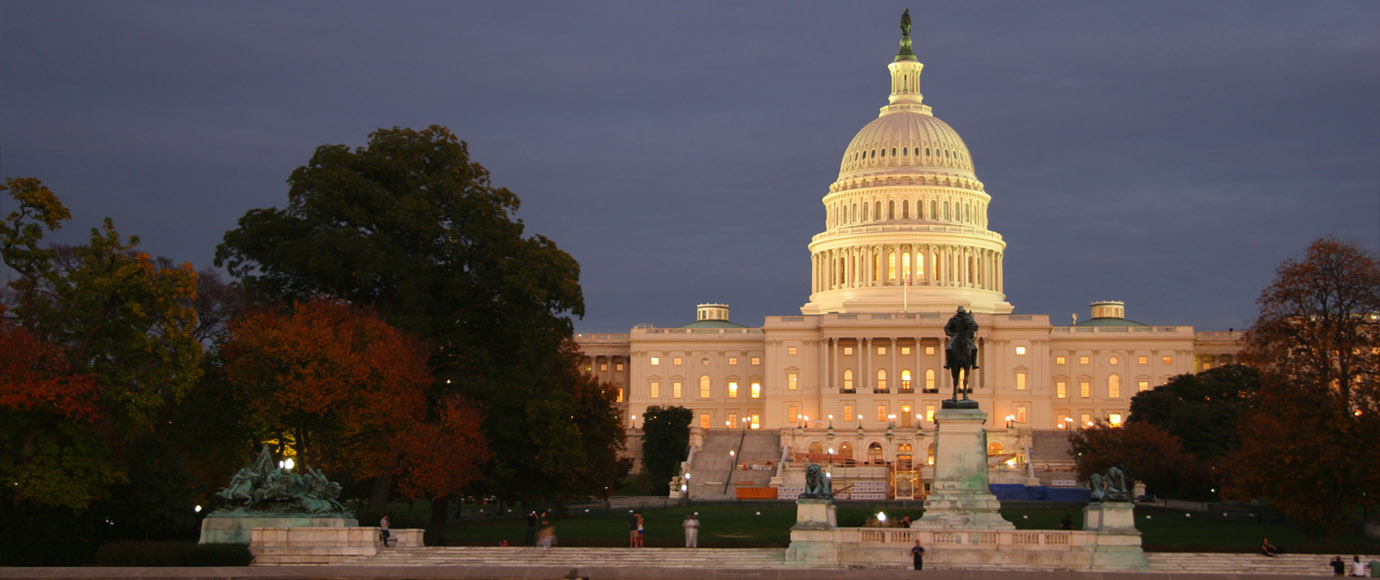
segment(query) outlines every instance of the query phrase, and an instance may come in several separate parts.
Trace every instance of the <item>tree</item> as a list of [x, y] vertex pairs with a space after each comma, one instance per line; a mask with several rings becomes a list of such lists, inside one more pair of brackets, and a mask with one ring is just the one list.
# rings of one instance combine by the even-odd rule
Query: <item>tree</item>
[[442, 544], [446, 534], [449, 501], [461, 496], [467, 486], [483, 478], [482, 465], [491, 459], [491, 453], [482, 430], [482, 414], [471, 404], [461, 397], [452, 395], [433, 406], [437, 416], [431, 420], [413, 425], [404, 432], [398, 442], [402, 451], [398, 461], [400, 474], [399, 487], [402, 494], [412, 500], [431, 499], [431, 509], [427, 535], [434, 543]]
[[1145, 484], [1149, 493], [1182, 499], [1206, 499], [1212, 497], [1210, 467], [1183, 451], [1180, 440], [1160, 427], [1147, 423], [1128, 423], [1118, 427], [1099, 422], [1087, 428], [1070, 431], [1069, 438], [1081, 481], [1088, 481], [1093, 473], [1103, 473], [1114, 466], [1123, 470], [1129, 482], [1139, 481]]
[[1262, 372], [1262, 389], [1257, 409], [1246, 417], [1239, 433], [1243, 443], [1228, 491], [1239, 498], [1266, 498], [1311, 537], [1334, 535], [1358, 507], [1375, 507], [1380, 486], [1380, 449], [1373, 444], [1380, 436], [1380, 264], [1374, 253], [1329, 237], [1312, 242], [1302, 260], [1286, 260], [1276, 272], [1276, 278], [1259, 297], [1260, 315], [1245, 336], [1244, 361]]
[[569, 424], [577, 406], [572, 384], [561, 379], [570, 362], [561, 350], [573, 332], [570, 317], [584, 314], [576, 261], [543, 236], [524, 237], [522, 222], [514, 217], [520, 201], [509, 189], [493, 187], [487, 170], [470, 160], [466, 145], [441, 126], [418, 131], [398, 128], [373, 132], [367, 146], [352, 150], [342, 145], [318, 147], [310, 162], [291, 173], [287, 207], [250, 210], [217, 248], [216, 259], [256, 297], [266, 301], [302, 300], [320, 294], [374, 307], [386, 321], [434, 346], [431, 360], [435, 376], [431, 400], [443, 400], [447, 394], [463, 394], [480, 406], [494, 458], [486, 470], [488, 491], [506, 499], [539, 498], [573, 485], [568, 478], [547, 479], [578, 463], [584, 434]]
[[1241, 365], [1225, 365], [1195, 374], [1186, 374], [1173, 377], [1166, 384], [1151, 390], [1137, 393], [1131, 402], [1128, 424], [1143, 422], [1158, 426], [1178, 438], [1186, 451], [1205, 461], [1212, 461], [1226, 456], [1241, 447], [1237, 433], [1240, 420], [1254, 405], [1256, 394], [1260, 388], [1259, 374], [1254, 369]]
[[681, 464], [687, 457], [689, 441], [689, 427], [694, 413], [689, 409], [677, 406], [652, 406], [647, 408], [644, 414], [642, 447], [644, 468], [648, 475], [654, 492], [658, 494], [669, 493], [668, 486], [671, 478], [679, 474]]
[[288, 308], [261, 308], [229, 323], [229, 338], [221, 347], [226, 376], [265, 433], [290, 442], [298, 464], [321, 467], [332, 476], [348, 475], [367, 480], [391, 471], [398, 431], [422, 419], [425, 411], [425, 391], [431, 380], [422, 345], [386, 323], [370, 310], [333, 300], [315, 300]]

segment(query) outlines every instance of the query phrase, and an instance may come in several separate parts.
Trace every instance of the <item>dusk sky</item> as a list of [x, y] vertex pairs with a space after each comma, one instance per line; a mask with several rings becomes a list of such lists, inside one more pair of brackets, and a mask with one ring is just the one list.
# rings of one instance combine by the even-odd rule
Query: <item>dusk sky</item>
[[[1124, 300], [1129, 318], [1156, 325], [1191, 325], [1206, 331], [1248, 327], [1256, 313], [1255, 300], [1281, 262], [1327, 234], [1380, 250], [1380, 3], [1374, 0], [1292, 1], [667, 2], [383, 1], [0, 1], [0, 177], [40, 177], [75, 214], [54, 241], [80, 244], [105, 216], [149, 253], [211, 267], [215, 247], [248, 209], [286, 205], [287, 176], [323, 144], [363, 145], [376, 128], [444, 125], [469, 144], [470, 156], [521, 198], [527, 233], [546, 235], [580, 262], [586, 310], [579, 332], [625, 332], [638, 322], [670, 327], [692, 321], [697, 302], [729, 302], [734, 321], [758, 327], [767, 315], [798, 315], [810, 292], [810, 237], [824, 230], [823, 198], [851, 139], [886, 103], [900, 15], [909, 7], [925, 102], [964, 139], [991, 201], [988, 227], [1005, 238], [1005, 293], [1018, 314], [1048, 314], [1056, 326], [1087, 317], [1092, 300]], [[3, 196], [0, 216], [15, 205]]]

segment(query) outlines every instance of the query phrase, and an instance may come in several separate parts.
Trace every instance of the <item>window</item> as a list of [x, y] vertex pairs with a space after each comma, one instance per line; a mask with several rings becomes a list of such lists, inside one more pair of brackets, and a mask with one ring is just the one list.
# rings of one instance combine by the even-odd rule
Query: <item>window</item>
[[755, 381], [750, 384], [751, 394], [751, 398], [755, 399], [760, 398], [761, 394], [761, 383]]
[[1090, 414], [1084, 413], [1081, 416], [1081, 426], [1091, 426], [1092, 423]]
[[788, 406], [786, 411], [786, 415], [789, 423], [798, 423], [800, 420], [799, 406]]
[[606, 363], [602, 363], [601, 362], [599, 371], [607, 371], [608, 369], [608, 364]]
[[905, 346], [901, 347], [900, 348], [900, 354], [903, 355], [910, 355], [911, 353], [911, 347]]
[[1025, 423], [1027, 419], [1028, 408], [1025, 406], [1018, 406], [1015, 414], [1016, 416], [1016, 421], [1020, 423]]
[[1162, 361], [1164, 365], [1171, 365], [1173, 364], [1173, 360], [1172, 356], [1163, 356]]
[[882, 370], [878, 370], [877, 375], [876, 383], [874, 388], [874, 392], [887, 392], [887, 373], [883, 368]]
[[925, 415], [925, 421], [933, 423], [934, 417], [935, 409], [934, 405], [927, 405]]
[[854, 408], [852, 404], [844, 404], [843, 406], [844, 422], [852, 422], [854, 419]]
[[787, 378], [788, 390], [798, 390], [798, 373], [794, 372], [788, 372]]
[[592, 372], [592, 368], [593, 368], [591, 364], [586, 364], [585, 367], [585, 371], [588, 372]]
[[660, 394], [660, 382], [654, 381], [649, 384], [649, 398], [659, 398]]
[[853, 348], [850, 346], [847, 346], [843, 347], [843, 354], [846, 355], [852, 355], [853, 353]]
[[681, 366], [682, 364], [682, 358], [680, 357], [673, 357], [672, 362], [673, 365], [677, 366]]
[[928, 355], [934, 355], [935, 353], [935, 347], [933, 346], [926, 346], [925, 349], [925, 354]]
[[727, 415], [726, 423], [726, 427], [731, 428], [735, 428], [739, 426], [738, 418], [736, 414], [731, 413]]
[[1117, 413], [1112, 413], [1114, 414], [1109, 414], [1108, 423], [1113, 427], [1117, 427], [1121, 426], [1122, 418], [1121, 414]]
[[1061, 381], [1056, 381], [1056, 396], [1061, 399], [1067, 397], [1067, 386], [1066, 381], [1059, 380]]
[[616, 389], [616, 402], [620, 403], [624, 401], [624, 388], [620, 387]]
[[1080, 356], [1079, 359], [1079, 364], [1081, 365], [1085, 365], [1089, 364], [1089, 357], [1085, 356]]
[[877, 421], [882, 422], [887, 421], [888, 418], [887, 405], [883, 404], [879, 404], [877, 407]]
[[682, 382], [678, 381], [674, 381], [672, 384], [672, 397], [678, 399], [682, 397]]
[[650, 357], [650, 365], [653, 366], [659, 366], [660, 364], [660, 358], [658, 357], [652, 356], [654, 357]]
[[1001, 455], [1003, 451], [1003, 446], [998, 442], [991, 442], [988, 446], [987, 454], [990, 456]]
[[750, 428], [755, 430], [760, 428], [760, 414], [752, 414], [750, 418]]
[[1021, 356], [1027, 355], [1026, 354], [1026, 347], [1024, 346], [1017, 346], [1016, 349], [1016, 355]]
[[787, 354], [790, 356], [796, 356], [798, 352], [798, 351], [797, 347], [793, 346], [787, 348]]
[[729, 381], [728, 384], [728, 398], [737, 398], [738, 390], [738, 383], [735, 381]]
[[750, 360], [750, 364], [753, 365], [759, 365], [761, 364], [760, 357], [751, 357]]
[[809, 445], [808, 449], [808, 453], [817, 455], [825, 452], [823, 445], [817, 441], [812, 441]]
[[911, 371], [908, 369], [903, 369], [901, 372], [901, 391], [906, 393], [913, 392], [912, 377]]
[[839, 457], [852, 458], [853, 454], [852, 449], [852, 445], [847, 442], [842, 442], [838, 450]]
[[875, 442], [868, 445], [868, 462], [873, 463], [884, 463], [884, 455], [883, 450], [880, 444]]
[[1026, 372], [1017, 372], [1015, 376], [1016, 380], [1016, 390], [1026, 390]]
[[711, 397], [711, 393], [710, 389], [711, 385], [710, 379], [706, 374], [699, 379], [700, 393], [700, 398], [707, 399]]
[[1146, 356], [1139, 356], [1138, 359], [1138, 364], [1141, 365], [1147, 365], [1148, 363], [1148, 357]]
[[1056, 356], [1055, 359], [1055, 364], [1059, 365], [1063, 365], [1066, 364], [1066, 357], [1064, 356]]
[[735, 366], [739, 363], [737, 357], [729, 357], [728, 360], [728, 364], [731, 366]]
[[700, 427], [703, 429], [710, 429], [710, 414], [700, 414]]
[[912, 427], [914, 415], [912, 406], [908, 405], [902, 405], [900, 418], [902, 427]]
[[853, 371], [850, 369], [845, 369], [844, 374], [844, 381], [843, 390], [846, 392], [854, 392]]
[[1142, 392], [1149, 390], [1149, 381], [1145, 380], [1138, 380], [1137, 383], [1137, 389]]
[[887, 347], [885, 346], [878, 346], [877, 348], [876, 346], [876, 351], [877, 355], [882, 356], [886, 355], [887, 351]]
[[1108, 394], [1108, 398], [1120, 398], [1120, 377], [1114, 374], [1109, 376], [1107, 380]]
[[1083, 398], [1090, 398], [1090, 381], [1080, 381], [1079, 385], [1080, 389], [1080, 396]]
[[935, 379], [935, 373], [934, 369], [927, 369], [925, 372], [925, 384], [924, 388], [925, 392], [937, 392], [937, 389]]
[[1071, 420], [1066, 413], [1060, 413], [1058, 417], [1058, 421], [1056, 424], [1056, 428], [1061, 429], [1067, 429], [1069, 424]]

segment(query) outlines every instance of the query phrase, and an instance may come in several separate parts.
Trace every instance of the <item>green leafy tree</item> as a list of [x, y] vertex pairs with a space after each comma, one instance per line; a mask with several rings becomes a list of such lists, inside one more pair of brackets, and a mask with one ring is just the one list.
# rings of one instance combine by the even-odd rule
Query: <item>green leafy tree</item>
[[1205, 461], [1212, 461], [1225, 456], [1240, 448], [1238, 428], [1241, 419], [1252, 407], [1260, 387], [1259, 374], [1252, 368], [1242, 365], [1225, 365], [1195, 374], [1186, 374], [1173, 377], [1165, 385], [1136, 394], [1131, 403], [1127, 424], [1144, 422], [1158, 426], [1178, 438], [1186, 451]]
[[587, 447], [582, 430], [570, 424], [578, 402], [565, 370], [570, 362], [561, 350], [573, 331], [570, 317], [584, 314], [577, 262], [544, 236], [525, 236], [523, 223], [515, 217], [520, 201], [510, 190], [492, 185], [488, 171], [470, 159], [466, 145], [441, 126], [418, 130], [395, 128], [373, 132], [367, 145], [353, 150], [343, 145], [319, 146], [309, 163], [291, 173], [286, 207], [250, 210], [217, 248], [217, 260], [257, 298], [271, 303], [328, 295], [373, 307], [390, 323], [436, 347], [431, 362], [435, 377], [432, 400], [442, 400], [447, 393], [462, 394], [481, 408], [493, 458], [485, 472], [487, 490], [506, 499], [535, 499], [576, 485], [566, 475]]
[[1212, 481], [1210, 467], [1184, 451], [1178, 438], [1158, 426], [1143, 422], [1113, 426], [1099, 422], [1089, 427], [1070, 431], [1069, 438], [1081, 481], [1088, 481], [1093, 473], [1104, 473], [1113, 466], [1122, 469], [1129, 482], [1137, 481], [1145, 484], [1150, 494], [1181, 499], [1208, 499], [1212, 497]]
[[1246, 334], [1243, 360], [1261, 371], [1262, 386], [1256, 410], [1245, 417], [1239, 431], [1242, 443], [1228, 491], [1239, 498], [1265, 498], [1311, 537], [1331, 536], [1344, 527], [1356, 509], [1376, 506], [1380, 482], [1380, 416], [1380, 261], [1373, 252], [1328, 237], [1311, 243], [1303, 260], [1287, 260], [1257, 301], [1261, 314]]
[[693, 414], [690, 409], [678, 406], [650, 406], [644, 412], [642, 447], [644, 468], [648, 475], [654, 492], [658, 494], [670, 493], [668, 486], [671, 478], [679, 474], [681, 464], [687, 457], [689, 442], [689, 429]]

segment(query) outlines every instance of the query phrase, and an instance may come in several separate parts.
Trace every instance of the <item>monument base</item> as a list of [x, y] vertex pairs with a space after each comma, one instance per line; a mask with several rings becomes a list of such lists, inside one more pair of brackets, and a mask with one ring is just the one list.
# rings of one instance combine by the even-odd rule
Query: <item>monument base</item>
[[1014, 529], [1015, 525], [999, 516], [1000, 502], [990, 491], [988, 476], [986, 432], [983, 427], [988, 415], [977, 408], [951, 408], [947, 406], [936, 413], [935, 475], [931, 493], [925, 502], [925, 513], [911, 526], [926, 529], [950, 529], [989, 530]]
[[1084, 508], [1084, 530], [1096, 532], [1096, 544], [1092, 556], [1092, 565], [1093, 569], [1116, 570], [1145, 570], [1149, 568], [1141, 544], [1141, 534], [1134, 526], [1134, 505], [1129, 502], [1108, 502], [1092, 503]]
[[786, 560], [790, 562], [829, 567], [837, 566], [839, 561], [838, 550], [835, 535], [837, 529], [836, 506], [832, 500], [824, 499], [798, 499], [797, 504], [797, 522], [791, 529], [790, 535], [791, 541], [786, 553]]
[[292, 517], [274, 516], [219, 516], [212, 514], [203, 519], [199, 544], [230, 543], [251, 544], [251, 529], [256, 528], [343, 528], [359, 526], [357, 519], [338, 517], [321, 517], [299, 516]]

